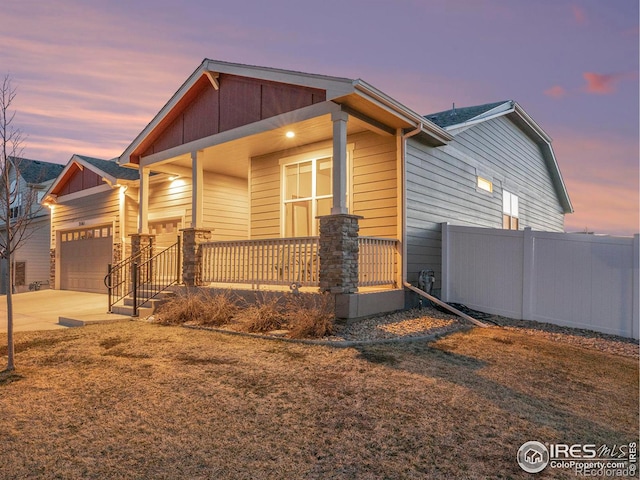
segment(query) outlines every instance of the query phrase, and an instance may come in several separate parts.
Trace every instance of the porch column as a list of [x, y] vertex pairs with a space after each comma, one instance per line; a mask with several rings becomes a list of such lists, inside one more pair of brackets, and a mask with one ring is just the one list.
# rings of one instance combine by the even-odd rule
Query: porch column
[[320, 263], [319, 282], [321, 291], [337, 294], [357, 293], [358, 289], [359, 278], [358, 257], [359, 250], [358, 235], [359, 226], [358, 222], [362, 217], [353, 215], [344, 214], [340, 215], [332, 215], [320, 217]]
[[147, 255], [139, 261], [143, 261], [153, 256], [153, 251], [155, 243], [155, 235], [151, 235], [147, 233], [145, 234], [134, 234], [130, 235], [131, 239], [131, 256], [137, 256], [143, 248], [145, 248], [148, 244], [151, 248]]
[[212, 232], [206, 229], [189, 228], [185, 229], [181, 229], [182, 235], [182, 281], [187, 286], [195, 286], [202, 285], [202, 253], [199, 247], [199, 244], [210, 241], [212, 237]]
[[140, 176], [139, 199], [138, 234], [148, 234], [149, 232], [148, 226], [149, 184], [149, 177], [150, 171], [148, 167], [143, 167], [141, 166], [139, 170]]
[[203, 189], [203, 176], [202, 151], [191, 152], [192, 166], [192, 215], [191, 228], [196, 229], [202, 228], [203, 224], [203, 198], [204, 194]]
[[348, 210], [346, 202], [347, 170], [347, 127], [348, 115], [344, 111], [332, 112], [333, 130], [333, 202], [331, 210], [331, 214], [348, 214]]

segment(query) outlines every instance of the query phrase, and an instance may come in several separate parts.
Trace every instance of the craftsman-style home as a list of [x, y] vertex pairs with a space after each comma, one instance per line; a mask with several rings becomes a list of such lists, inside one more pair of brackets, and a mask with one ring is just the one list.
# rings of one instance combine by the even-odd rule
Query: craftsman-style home
[[[358, 317], [405, 307], [405, 285], [416, 282], [420, 271], [431, 269], [438, 278], [441, 263], [440, 232], [442, 222], [498, 228], [563, 231], [564, 214], [573, 210], [552, 149], [550, 138], [516, 102], [507, 101], [422, 116], [364, 81], [208, 60], [204, 60], [117, 160], [109, 161], [75, 155], [50, 188], [45, 202], [52, 206], [51, 252], [54, 263], [52, 282], [56, 288], [103, 291], [107, 270], [131, 258], [149, 258], [177, 243], [171, 262], [156, 258], [144, 274], [161, 269], [165, 279], [175, 274], [177, 283], [230, 288], [322, 290], [336, 293], [341, 317]], [[123, 278], [115, 274], [106, 284]]]

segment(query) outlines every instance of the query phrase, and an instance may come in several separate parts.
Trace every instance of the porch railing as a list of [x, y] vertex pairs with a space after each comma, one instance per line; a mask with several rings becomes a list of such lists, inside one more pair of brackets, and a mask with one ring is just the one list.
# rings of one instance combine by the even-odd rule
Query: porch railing
[[359, 237], [359, 253], [358, 257], [359, 269], [359, 287], [392, 285], [396, 285], [397, 257], [397, 246], [398, 242], [396, 239], [369, 237]]
[[[260, 285], [289, 285], [296, 283], [302, 286], [319, 286], [319, 237], [299, 237], [295, 238], [210, 242], [199, 245], [202, 261], [201, 278], [204, 283], [220, 283]], [[383, 286], [396, 284], [397, 258], [397, 240], [385, 238], [359, 237], [359, 286]]]
[[296, 283], [302, 286], [319, 286], [319, 237], [299, 237], [297, 238], [288, 238], [211, 242], [201, 244], [202, 266], [201, 274], [203, 282], [222, 283], [239, 283], [255, 285], [288, 285]]

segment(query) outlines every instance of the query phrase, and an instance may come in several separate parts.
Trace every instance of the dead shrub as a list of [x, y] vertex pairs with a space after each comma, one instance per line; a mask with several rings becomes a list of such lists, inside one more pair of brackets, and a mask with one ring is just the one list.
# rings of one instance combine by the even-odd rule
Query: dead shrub
[[244, 330], [254, 333], [259, 332], [266, 332], [281, 329], [285, 322], [285, 317], [280, 300], [277, 296], [271, 296], [261, 295], [256, 297], [255, 303], [249, 303], [236, 315], [235, 319], [242, 325]]
[[328, 294], [314, 294], [312, 295], [293, 295], [288, 298], [287, 305], [287, 318], [290, 331], [290, 337], [295, 338], [320, 338], [333, 334], [335, 324], [334, 299], [332, 295]]
[[188, 290], [171, 299], [160, 307], [154, 316], [156, 322], [165, 325], [179, 325], [188, 322], [210, 326], [220, 326], [229, 322], [238, 310], [238, 300], [228, 291], [212, 293], [208, 291], [202, 291], [195, 293]]

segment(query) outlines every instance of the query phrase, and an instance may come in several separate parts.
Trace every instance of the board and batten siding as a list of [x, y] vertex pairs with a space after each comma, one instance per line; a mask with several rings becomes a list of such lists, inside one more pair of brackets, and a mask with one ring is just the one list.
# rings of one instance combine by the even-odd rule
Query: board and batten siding
[[[248, 234], [248, 193], [247, 180], [239, 178], [217, 174], [213, 172], [205, 172], [203, 179], [203, 228], [212, 230], [214, 240], [229, 240], [246, 239]], [[168, 180], [151, 184], [149, 190], [149, 215], [157, 219], [172, 217], [177, 215], [184, 218], [184, 227], [190, 225], [192, 213], [192, 182], [190, 178], [182, 178], [172, 181]]]
[[[364, 217], [359, 222], [361, 236], [369, 236], [398, 238], [398, 199], [396, 139], [391, 136], [381, 136], [368, 131], [348, 136], [347, 143], [353, 146], [353, 156], [350, 167], [349, 194], [350, 213]], [[253, 158], [251, 162], [251, 239], [278, 238], [281, 233], [281, 174], [280, 160], [285, 157], [317, 151], [332, 147], [331, 140], [299, 148]]]
[[[436, 275], [436, 288], [441, 284], [441, 223], [448, 222], [452, 224], [502, 229], [502, 197], [504, 189], [519, 196], [520, 228], [531, 227], [536, 230], [551, 231], [563, 231], [564, 215], [552, 183], [550, 175], [539, 147], [515, 125], [503, 116], [472, 127], [458, 134], [449, 145], [442, 147], [429, 147], [412, 138], [407, 140], [406, 161], [407, 218], [407, 260], [408, 280], [415, 282], [421, 269], [433, 269]], [[487, 192], [477, 188], [477, 175], [493, 181], [493, 192]]]

